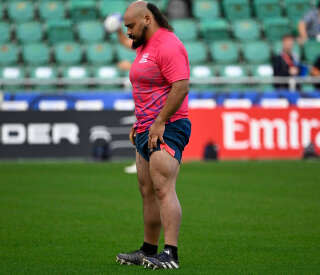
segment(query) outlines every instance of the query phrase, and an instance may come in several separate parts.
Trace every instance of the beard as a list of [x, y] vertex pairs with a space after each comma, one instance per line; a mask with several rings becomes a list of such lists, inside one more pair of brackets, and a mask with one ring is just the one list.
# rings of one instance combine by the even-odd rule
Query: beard
[[[133, 39], [132, 45], [132, 49], [136, 49], [142, 45], [146, 43], [146, 34], [148, 27], [146, 26], [144, 26], [142, 32], [142, 33], [140, 37], [135, 39], [134, 41]], [[134, 37], [132, 36], [129, 38], [134, 39]]]

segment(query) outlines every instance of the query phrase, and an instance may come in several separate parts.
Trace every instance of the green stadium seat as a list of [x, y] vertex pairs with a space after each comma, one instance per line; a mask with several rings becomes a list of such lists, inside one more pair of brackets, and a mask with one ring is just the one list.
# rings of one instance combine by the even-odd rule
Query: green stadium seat
[[228, 40], [230, 37], [229, 27], [228, 22], [224, 19], [212, 19], [210, 20], [203, 20], [201, 21], [199, 26], [201, 35], [204, 39], [208, 41], [219, 40]]
[[320, 55], [320, 43], [316, 41], [314, 41], [310, 40], [312, 41], [307, 41], [304, 45], [304, 52], [305, 58], [308, 63], [313, 64], [315, 61]]
[[0, 66], [7, 65], [15, 64], [18, 62], [19, 58], [19, 50], [17, 46], [14, 44], [8, 43], [6, 44], [1, 44], [0, 47]]
[[261, 64], [257, 65], [253, 65], [251, 68], [252, 75], [256, 77], [272, 77], [273, 75], [273, 69], [271, 65], [269, 64]]
[[69, 10], [71, 18], [74, 22], [93, 20], [97, 19], [98, 15], [98, 12], [96, 4], [94, 0], [80, 0], [82, 1], [76, 0], [70, 0], [70, 8]]
[[263, 20], [269, 18], [277, 17], [281, 17], [282, 13], [281, 5], [280, 5], [278, 0], [254, 0], [254, 4], [256, 15], [259, 19]]
[[9, 84], [10, 83], [5, 84], [3, 88], [5, 92], [14, 93], [18, 91], [24, 90], [23, 85], [21, 81], [25, 76], [25, 70], [21, 67], [14, 66], [12, 67], [5, 67], [1, 69], [0, 70], [0, 77], [4, 80], [12, 82]]
[[207, 61], [207, 47], [205, 43], [204, 42], [196, 41], [195, 42], [191, 42], [185, 43], [185, 46], [188, 53], [189, 58], [189, 62], [192, 64], [199, 64], [203, 63]]
[[[225, 77], [229, 79], [235, 79], [240, 77], [244, 77], [248, 76], [248, 73], [245, 67], [240, 65], [227, 65], [223, 66], [217, 67], [218, 72], [221, 77]], [[230, 81], [231, 82], [225, 85], [219, 85], [220, 89], [227, 90], [225, 91], [236, 90], [243, 90], [248, 87], [247, 86], [242, 84], [232, 84], [232, 82]]]
[[99, 6], [99, 10], [101, 17], [105, 17], [110, 14], [115, 13], [119, 13], [123, 14], [125, 11], [128, 5], [128, 3], [124, 0], [101, 0]]
[[226, 17], [231, 21], [250, 18], [251, 14], [249, 2], [248, 0], [224, 0], [223, 3], [223, 5]]
[[81, 62], [82, 56], [82, 50], [79, 44], [71, 42], [63, 42], [65, 43], [60, 43], [55, 46], [54, 50], [55, 56], [57, 63], [65, 65], [69, 65], [78, 64]]
[[[204, 78], [212, 77], [214, 76], [214, 72], [212, 68], [208, 65], [194, 65], [196, 66], [191, 66], [190, 74], [192, 79], [196, 80], [200, 80]], [[192, 89], [195, 90], [204, 90], [212, 88], [212, 85], [210, 84], [204, 84], [198, 83], [196, 84], [191, 84]]]
[[271, 18], [264, 20], [263, 26], [265, 34], [267, 39], [272, 41], [281, 39], [285, 34], [291, 33], [290, 24], [289, 20], [286, 18], [281, 17], [279, 18]]
[[248, 75], [247, 71], [244, 66], [238, 65], [227, 65], [225, 66], [220, 66], [219, 69], [219, 75], [223, 77], [228, 77], [233, 78], [240, 77], [244, 77]]
[[218, 63], [227, 64], [231, 64], [237, 62], [239, 59], [239, 49], [237, 44], [233, 42], [229, 41], [220, 41], [216, 42], [213, 42], [210, 46], [210, 52], [213, 60]]
[[107, 43], [94, 43], [96, 44], [92, 44], [88, 45], [86, 51], [87, 61], [92, 64], [108, 64], [112, 63], [114, 55], [113, 53], [113, 49], [111, 45]]
[[[281, 53], [282, 51], [282, 41], [276, 41], [272, 43], [273, 47], [272, 45], [272, 51], [274, 55], [277, 55]], [[295, 43], [293, 47], [293, 52], [295, 56], [299, 59], [300, 59], [302, 54], [301, 53], [301, 49], [298, 43]]]
[[245, 60], [249, 63], [257, 64], [266, 63], [270, 62], [270, 48], [268, 44], [266, 42], [262, 41], [251, 41], [253, 42], [248, 42], [243, 45], [243, 53]]
[[285, 0], [284, 2], [288, 18], [293, 21], [300, 20], [306, 12], [308, 12], [312, 7], [310, 3], [310, 0]]
[[58, 75], [57, 69], [55, 67], [45, 66], [42, 66], [38, 67], [33, 67], [29, 68], [29, 74], [31, 78], [44, 83], [42, 84], [34, 85], [34, 90], [40, 91], [43, 92], [43, 91], [47, 92], [51, 91], [52, 92], [56, 92], [56, 85], [50, 85], [49, 86], [48, 81], [55, 79]]
[[66, 85], [67, 90], [72, 91], [78, 91], [82, 90], [87, 89], [86, 85], [81, 85], [80, 81], [91, 76], [88, 68], [85, 66], [73, 66], [71, 67], [62, 68], [62, 76], [64, 79], [73, 81], [74, 79], [74, 83]]
[[197, 39], [198, 33], [197, 27], [197, 23], [194, 20], [190, 19], [178, 19], [171, 22], [174, 29], [175, 34], [179, 37], [180, 40], [184, 41], [188, 41]]
[[149, 2], [157, 6], [161, 11], [166, 12], [167, 10], [169, 0], [150, 0], [147, 2]]
[[[102, 80], [106, 81], [116, 79], [114, 78], [120, 77], [120, 73], [116, 66], [104, 66], [98, 67], [100, 66], [94, 66], [92, 70], [93, 77], [97, 78], [98, 80]], [[98, 84], [97, 87], [98, 90], [103, 90], [105, 91], [113, 89], [118, 89], [122, 86], [118, 85], [102, 84]]]
[[234, 21], [233, 26], [234, 36], [238, 39], [243, 41], [247, 41], [258, 40], [260, 37], [260, 26], [258, 22], [254, 20], [248, 19], [243, 19], [245, 20]]
[[0, 3], [0, 19], [3, 19], [4, 15], [4, 7], [3, 3]]
[[8, 23], [4, 22], [0, 22], [0, 43], [5, 43], [9, 41], [11, 36], [11, 27]]
[[47, 20], [45, 21], [52, 20], [62, 19], [66, 16], [65, 15], [64, 3], [60, 1], [46, 1], [39, 3], [39, 14], [42, 20]]
[[128, 49], [124, 47], [121, 45], [116, 45], [116, 54], [118, 61], [128, 60], [129, 61], [133, 62], [136, 56], [136, 52], [133, 50]]
[[22, 53], [24, 62], [30, 65], [41, 65], [46, 64], [49, 62], [50, 58], [50, 51], [49, 47], [45, 44], [41, 43], [37, 43], [33, 44], [28, 44], [24, 46]]
[[196, 18], [203, 19], [209, 19], [216, 18], [220, 16], [220, 11], [219, 2], [215, 0], [199, 0], [193, 2], [193, 14]]
[[69, 41], [73, 41], [74, 39], [74, 34], [72, 28], [72, 24], [70, 20], [63, 20], [59, 19], [61, 20], [54, 20], [48, 21], [47, 27], [48, 35], [48, 39], [50, 43], [54, 44], [60, 42]]
[[42, 40], [43, 35], [42, 28], [41, 24], [35, 21], [31, 21], [33, 22], [21, 23], [16, 27], [16, 35], [18, 39], [21, 43], [33, 43]]
[[10, 1], [10, 3], [8, 3], [8, 15], [11, 20], [15, 22], [24, 22], [31, 21], [34, 17], [34, 12], [33, 3], [30, 1]]
[[98, 21], [89, 21], [85, 22], [82, 22], [77, 25], [78, 32], [79, 36], [79, 39], [84, 42], [96, 42], [101, 41], [104, 39], [105, 31], [104, 31], [102, 23]]

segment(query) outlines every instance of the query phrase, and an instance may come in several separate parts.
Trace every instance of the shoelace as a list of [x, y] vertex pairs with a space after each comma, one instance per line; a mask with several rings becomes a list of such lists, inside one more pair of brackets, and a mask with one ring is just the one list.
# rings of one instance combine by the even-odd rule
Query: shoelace
[[170, 261], [170, 256], [166, 253], [164, 251], [160, 253], [157, 255], [158, 260], [160, 260], [162, 262], [166, 262]]

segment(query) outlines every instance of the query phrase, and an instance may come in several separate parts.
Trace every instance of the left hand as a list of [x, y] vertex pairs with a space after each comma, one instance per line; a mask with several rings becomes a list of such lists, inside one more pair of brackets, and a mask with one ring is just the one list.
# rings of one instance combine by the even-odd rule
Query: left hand
[[148, 148], [150, 149], [157, 148], [157, 144], [158, 138], [162, 144], [165, 144], [163, 137], [163, 136], [165, 129], [165, 122], [161, 122], [156, 119], [155, 121], [150, 128], [149, 131]]

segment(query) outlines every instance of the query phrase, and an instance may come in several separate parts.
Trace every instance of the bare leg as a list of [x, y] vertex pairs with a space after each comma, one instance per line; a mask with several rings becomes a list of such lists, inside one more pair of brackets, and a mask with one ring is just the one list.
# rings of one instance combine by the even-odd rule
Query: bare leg
[[136, 156], [137, 172], [140, 192], [143, 200], [143, 206], [144, 228], [144, 241], [150, 244], [158, 245], [159, 238], [161, 229], [161, 224], [159, 204], [158, 205], [153, 187], [152, 181], [149, 172], [149, 164], [137, 151]]
[[160, 208], [160, 213], [162, 225], [164, 229], [165, 244], [170, 245], [177, 246], [178, 240], [179, 231], [181, 220], [181, 207], [175, 189], [177, 176], [179, 171], [179, 162], [164, 150], [160, 151], [157, 151], [152, 154], [150, 158], [150, 173], [157, 200], [158, 200]]

